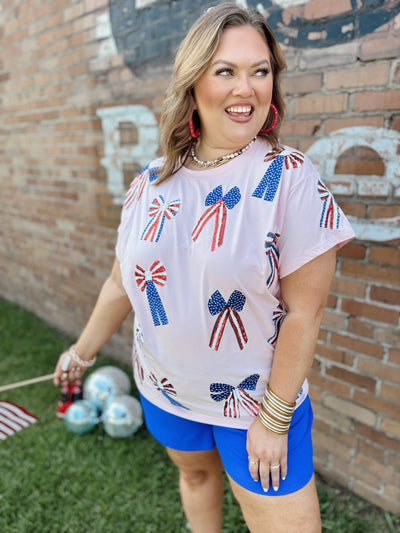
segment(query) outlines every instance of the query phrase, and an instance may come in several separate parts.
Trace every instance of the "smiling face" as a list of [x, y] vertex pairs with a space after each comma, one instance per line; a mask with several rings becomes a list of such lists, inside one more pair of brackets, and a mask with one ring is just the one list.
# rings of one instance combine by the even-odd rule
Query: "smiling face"
[[266, 42], [260, 34], [251, 26], [242, 26], [227, 28], [223, 33], [218, 47], [208, 67], [194, 85], [195, 106], [200, 117], [201, 131], [200, 142], [196, 149], [199, 156], [205, 159], [213, 159], [239, 149], [246, 145], [261, 129], [268, 114], [272, 97], [273, 83], [270, 60], [270, 52]]

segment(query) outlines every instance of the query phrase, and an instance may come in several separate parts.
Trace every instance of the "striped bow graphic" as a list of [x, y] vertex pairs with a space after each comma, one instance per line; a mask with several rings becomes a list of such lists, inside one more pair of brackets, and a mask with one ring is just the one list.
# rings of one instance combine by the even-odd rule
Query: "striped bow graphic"
[[240, 291], [236, 290], [230, 295], [228, 302], [226, 302], [218, 290], [213, 293], [208, 302], [209, 312], [214, 316], [218, 314], [211, 336], [209, 346], [217, 351], [228, 319], [236, 336], [240, 349], [243, 349], [245, 343], [247, 343], [247, 335], [241, 319], [239, 313], [243, 308], [246, 298]]
[[37, 422], [38, 418], [27, 411], [23, 408], [13, 403], [6, 401], [0, 401], [0, 440], [4, 440], [32, 424]]
[[150, 220], [142, 233], [141, 240], [148, 240], [151, 242], [158, 242], [164, 225], [165, 220], [169, 220], [178, 213], [181, 204], [180, 200], [175, 200], [169, 203], [165, 201], [162, 195], [160, 195], [153, 199], [152, 203], [149, 209]]
[[223, 242], [227, 216], [227, 209], [231, 210], [240, 201], [241, 197], [239, 188], [235, 186], [231, 189], [223, 196], [222, 191], [222, 186], [220, 185], [215, 188], [212, 192], [208, 194], [205, 201], [205, 206], [209, 208], [205, 210], [191, 234], [194, 242], [195, 242], [208, 222], [214, 218], [214, 227], [211, 248], [211, 252], [223, 244]]
[[265, 252], [267, 257], [269, 261], [271, 271], [269, 276], [267, 280], [267, 287], [270, 288], [274, 281], [277, 277], [278, 273], [279, 253], [277, 249], [277, 244], [280, 234], [271, 232], [269, 232], [265, 241]]
[[286, 311], [283, 305], [283, 303], [280, 303], [276, 308], [274, 311], [272, 316], [275, 328], [275, 332], [274, 333], [268, 340], [268, 342], [272, 345], [276, 343], [281, 325], [286, 315]]
[[264, 195], [264, 200], [269, 201], [273, 201], [275, 197], [280, 181], [284, 164], [287, 169], [294, 168], [298, 168], [304, 161], [304, 155], [299, 152], [283, 149], [280, 153], [270, 152], [265, 157], [264, 161], [272, 161], [271, 165], [268, 168], [260, 182], [252, 194], [253, 197], [262, 198]]
[[148, 165], [142, 169], [135, 178], [130, 185], [125, 198], [124, 207], [128, 209], [135, 201], [139, 201], [142, 195], [145, 185], [146, 181], [148, 178], [148, 172], [149, 165]]
[[318, 182], [318, 192], [323, 203], [323, 207], [322, 212], [320, 223], [320, 227], [331, 229], [338, 229], [340, 220], [340, 213], [339, 208], [334, 199], [332, 194], [322, 182], [320, 179]]
[[149, 270], [145, 270], [138, 265], [136, 265], [135, 274], [136, 283], [142, 292], [146, 290], [149, 305], [153, 320], [155, 326], [168, 324], [167, 317], [160, 297], [156, 288], [156, 284], [162, 287], [165, 285], [167, 279], [165, 266], [157, 259], [151, 266]]
[[187, 408], [182, 405], [172, 397], [176, 397], [177, 394], [173, 386], [166, 377], [165, 377], [160, 380], [158, 380], [154, 373], [150, 373], [149, 377], [156, 389], [160, 391], [173, 405], [181, 407], [187, 409]]
[[246, 378], [236, 387], [228, 384], [220, 383], [212, 383], [210, 386], [210, 394], [212, 399], [217, 402], [225, 400], [224, 405], [224, 416], [232, 418], [240, 418], [240, 414], [241, 409], [251, 415], [257, 415], [259, 409], [259, 405], [257, 401], [253, 399], [247, 391], [255, 391], [259, 378], [259, 374], [252, 374]]
[[135, 201], [138, 202], [142, 196], [143, 192], [147, 179], [151, 182], [155, 180], [158, 176], [159, 167], [150, 169], [148, 165], [142, 169], [131, 183], [126, 195], [124, 203], [124, 207], [128, 209]]

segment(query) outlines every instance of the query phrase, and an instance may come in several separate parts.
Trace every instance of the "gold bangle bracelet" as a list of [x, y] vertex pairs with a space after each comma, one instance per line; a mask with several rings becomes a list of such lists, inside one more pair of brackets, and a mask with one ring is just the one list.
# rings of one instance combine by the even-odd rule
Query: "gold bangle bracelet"
[[288, 407], [295, 407], [296, 405], [296, 401], [292, 402], [287, 402], [281, 398], [275, 393], [272, 390], [268, 382], [267, 387], [267, 389], [274, 398], [283, 404]]
[[268, 419], [268, 421], [278, 427], [287, 428], [291, 425], [290, 424], [291, 420], [285, 423], [278, 421], [271, 417], [271, 413], [266, 412], [261, 405], [261, 410], [260, 408], [261, 413], [260, 416], [263, 416]]
[[265, 427], [271, 431], [277, 434], [284, 435], [288, 433], [289, 429], [288, 430], [280, 431], [272, 427], [263, 419], [258, 415], [258, 417], [260, 421], [263, 425]]

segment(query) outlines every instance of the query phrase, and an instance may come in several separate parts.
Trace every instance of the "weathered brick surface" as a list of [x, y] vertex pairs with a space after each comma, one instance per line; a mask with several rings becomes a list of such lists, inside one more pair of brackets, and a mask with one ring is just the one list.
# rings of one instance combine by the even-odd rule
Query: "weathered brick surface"
[[[112, 263], [122, 194], [113, 192], [105, 162], [112, 135], [120, 136], [120, 190], [125, 190], [133, 174], [148, 162], [144, 154], [150, 145], [153, 156], [159, 155], [157, 128], [173, 52], [193, 20], [216, 0], [155, 0], [54, 0], [3, 0], [0, 12], [0, 101], [2, 108], [0, 156], [0, 295], [18, 303], [74, 337], [79, 334]], [[336, 270], [310, 376], [310, 391], [315, 413], [314, 439], [316, 469], [386, 509], [399, 511], [400, 428], [398, 387], [400, 383], [399, 316], [400, 297], [399, 170], [400, 142], [400, 128], [400, 5], [394, 1], [311, 0], [283, 8], [279, 2], [248, 0], [248, 6], [263, 5], [285, 51], [289, 69], [282, 80], [288, 110], [282, 130], [283, 142], [305, 151], [323, 141], [330, 142], [330, 153], [313, 158], [344, 211], [366, 233], [339, 251]], [[131, 316], [105, 349], [128, 362], [131, 343]], [[98, 110], [124, 109], [114, 132], [107, 132]], [[338, 129], [355, 142], [334, 153]], [[140, 145], [143, 123], [153, 124], [153, 137]], [[373, 128], [365, 138], [359, 128]]]

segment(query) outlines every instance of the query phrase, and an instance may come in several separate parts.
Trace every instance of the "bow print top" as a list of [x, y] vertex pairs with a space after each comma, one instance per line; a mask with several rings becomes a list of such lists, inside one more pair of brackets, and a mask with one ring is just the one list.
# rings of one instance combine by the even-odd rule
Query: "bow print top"
[[[278, 153], [272, 153], [266, 140], [259, 139], [244, 153], [220, 167], [196, 171], [183, 168], [159, 186], [154, 183], [163, 159], [157, 159], [142, 170], [129, 187], [122, 212], [116, 249], [124, 285], [135, 312], [134, 337], [134, 374], [139, 391], [152, 403], [176, 415], [202, 422], [247, 429], [256, 415], [268, 381], [279, 331], [286, 314], [280, 291], [280, 279], [331, 248], [345, 243], [355, 235], [352, 228], [310, 161], [301, 152], [285, 147]], [[307, 380], [296, 398], [299, 406], [307, 393]]]

